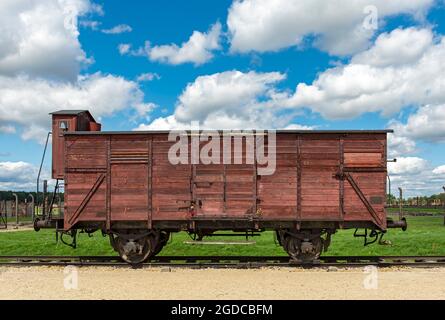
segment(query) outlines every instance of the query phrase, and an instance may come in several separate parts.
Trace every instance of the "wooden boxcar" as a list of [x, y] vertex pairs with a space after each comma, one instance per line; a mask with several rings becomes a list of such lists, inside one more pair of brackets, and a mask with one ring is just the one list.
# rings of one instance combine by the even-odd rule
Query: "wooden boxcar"
[[[406, 227], [405, 222], [394, 222], [386, 218], [387, 136], [388, 130], [364, 131], [307, 131], [295, 130], [275, 131], [275, 150], [269, 150], [276, 163], [273, 174], [259, 175], [259, 169], [265, 166], [255, 159], [248, 161], [247, 147], [250, 135], [257, 139], [259, 132], [243, 133], [245, 144], [239, 160], [235, 162], [235, 147], [230, 133], [214, 132], [231, 145], [230, 161], [224, 161], [222, 153], [216, 156], [221, 160], [219, 164], [187, 163], [172, 164], [168, 155], [176, 140], [170, 141], [168, 132], [100, 132], [100, 126], [87, 111], [59, 112], [53, 114], [53, 179], [64, 179], [65, 191], [64, 217], [58, 224], [66, 231], [81, 229], [91, 232], [99, 230], [109, 235], [114, 249], [129, 263], [139, 263], [158, 253], [166, 243], [171, 232], [186, 231], [200, 239], [219, 230], [250, 232], [274, 230], [279, 242], [292, 258], [302, 260], [316, 259], [329, 245], [331, 235], [339, 228], [362, 228], [371, 230], [374, 236], [390, 227]], [[269, 147], [270, 133], [266, 131], [262, 135], [266, 151]], [[187, 148], [191, 153], [192, 132], [186, 132]], [[255, 151], [258, 146], [256, 142], [249, 146]], [[202, 141], [198, 144], [201, 150], [207, 143]]]

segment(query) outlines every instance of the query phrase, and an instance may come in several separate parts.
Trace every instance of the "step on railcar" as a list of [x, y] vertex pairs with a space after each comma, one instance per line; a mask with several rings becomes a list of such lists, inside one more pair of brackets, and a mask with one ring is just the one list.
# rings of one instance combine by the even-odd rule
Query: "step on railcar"
[[[112, 246], [124, 260], [132, 264], [138, 264], [159, 253], [173, 232], [186, 231], [199, 240], [218, 231], [227, 230], [251, 234], [268, 230], [275, 231], [278, 242], [293, 260], [312, 261], [329, 247], [331, 236], [339, 229], [357, 228], [355, 235], [375, 240], [389, 228], [406, 228], [406, 222], [388, 219], [385, 211], [387, 171], [387, 135], [391, 130], [357, 131], [285, 130], [273, 132], [274, 148], [267, 153], [268, 147], [272, 147], [271, 132], [243, 132], [235, 134], [219, 131], [213, 131], [223, 142], [229, 144], [231, 150], [229, 156], [212, 152], [211, 156], [221, 161], [209, 164], [190, 159], [194, 135], [192, 131], [177, 133], [178, 140], [169, 139], [169, 131], [102, 132], [101, 127], [87, 110], [52, 112], [52, 177], [64, 185], [64, 215], [56, 217], [46, 214], [35, 222], [35, 229], [54, 227], [64, 235], [75, 237], [78, 230], [90, 233], [99, 230], [109, 237]], [[258, 135], [262, 136], [264, 155], [274, 156], [275, 166], [272, 174], [259, 174], [266, 166], [247, 154], [258, 151]], [[186, 136], [185, 150], [189, 151], [185, 162], [172, 163], [169, 153], [182, 136]], [[239, 156], [235, 155], [235, 137], [240, 134], [245, 143]], [[199, 150], [203, 149], [213, 138], [198, 142]]]

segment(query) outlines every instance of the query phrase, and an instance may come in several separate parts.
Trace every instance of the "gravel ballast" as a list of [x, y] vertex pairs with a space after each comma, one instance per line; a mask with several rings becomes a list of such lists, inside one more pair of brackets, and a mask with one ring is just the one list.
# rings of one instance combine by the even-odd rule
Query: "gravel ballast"
[[371, 268], [365, 269], [359, 268], [331, 270], [325, 269], [313, 269], [309, 270], [284, 268], [245, 269], [196, 269], [174, 268], [148, 268], [142, 269], [99, 267], [66, 268], [62, 267], [0, 267], [0, 299], [169, 299], [281, 299], [445, 299], [445, 268], [424, 269], [420, 268], [394, 268], [378, 269], [377, 273]]

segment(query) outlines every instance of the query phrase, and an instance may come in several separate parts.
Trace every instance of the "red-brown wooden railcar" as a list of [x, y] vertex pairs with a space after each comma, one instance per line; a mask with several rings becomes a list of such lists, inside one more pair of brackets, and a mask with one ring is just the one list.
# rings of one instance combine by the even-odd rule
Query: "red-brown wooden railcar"
[[[272, 175], [258, 175], [260, 166], [255, 160], [249, 165], [246, 160], [246, 148], [242, 154], [242, 164], [224, 164], [220, 154], [221, 164], [171, 164], [167, 154], [176, 141], [169, 141], [167, 132], [100, 132], [100, 128], [88, 111], [60, 111], [53, 114], [53, 178], [65, 180], [65, 203], [63, 220], [58, 220], [58, 225], [66, 231], [81, 229], [92, 231], [99, 229], [110, 236], [113, 247], [129, 263], [138, 263], [158, 253], [166, 243], [171, 232], [186, 231], [201, 238], [218, 230], [252, 231], [275, 230], [280, 243], [293, 259], [314, 259], [329, 246], [331, 235], [339, 228], [361, 228], [373, 230], [374, 234], [384, 231], [389, 227], [406, 227], [405, 221], [394, 222], [386, 218], [387, 136], [388, 130], [366, 131], [312, 131], [290, 130], [276, 132], [276, 169]], [[47, 222], [40, 221], [39, 226], [49, 226]], [[268, 136], [267, 131], [264, 136], [267, 145]], [[187, 132], [188, 138], [193, 139], [192, 134]]]

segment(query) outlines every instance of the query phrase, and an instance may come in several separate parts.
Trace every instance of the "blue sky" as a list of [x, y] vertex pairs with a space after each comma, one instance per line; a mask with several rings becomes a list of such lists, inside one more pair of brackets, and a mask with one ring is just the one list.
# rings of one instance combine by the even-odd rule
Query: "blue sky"
[[[170, 1], [166, 2], [69, 0], [6, 1], [4, 9], [0, 9], [0, 26], [9, 31], [0, 35], [0, 45], [9, 50], [0, 50], [0, 169], [0, 189], [28, 189], [33, 187], [34, 174], [43, 149], [42, 142], [51, 120], [46, 114], [57, 109], [88, 108], [103, 123], [103, 130], [166, 129], [187, 125], [189, 120], [200, 120], [203, 126], [221, 127], [256, 127], [338, 129], [374, 129], [393, 128], [397, 131], [390, 143], [390, 155], [401, 160], [390, 168], [396, 184], [403, 186], [410, 195], [438, 193], [445, 182], [445, 100], [444, 51], [441, 41], [445, 31], [445, 7], [443, 1], [419, 0], [408, 2], [399, 1], [399, 7], [389, 5], [384, 1], [358, 1], [353, 5], [347, 0], [341, 5], [327, 4], [323, 1]], [[364, 28], [370, 13], [365, 8], [370, 5], [376, 10], [377, 28]], [[194, 32], [200, 40], [191, 49], [182, 51]], [[143, 74], [152, 79], [148, 81], [137, 80]], [[24, 14], [29, 14], [31, 22], [23, 21]], [[71, 29], [67, 22], [67, 18], [74, 18]], [[127, 50], [118, 50], [121, 45], [127, 45]], [[202, 105], [202, 101], [209, 101], [209, 106]]]

